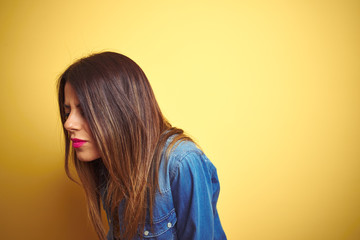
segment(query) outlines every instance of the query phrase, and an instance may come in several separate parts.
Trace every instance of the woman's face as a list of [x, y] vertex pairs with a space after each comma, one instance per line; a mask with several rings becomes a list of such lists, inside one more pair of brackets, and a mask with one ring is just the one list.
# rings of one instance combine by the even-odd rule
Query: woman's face
[[89, 127], [88, 123], [82, 114], [82, 110], [79, 105], [79, 101], [75, 91], [70, 83], [66, 83], [64, 90], [65, 99], [64, 104], [65, 110], [65, 114], [67, 118], [64, 124], [64, 127], [68, 132], [71, 139], [72, 145], [75, 150], [77, 158], [82, 161], [92, 161], [100, 158], [100, 155], [92, 134]]

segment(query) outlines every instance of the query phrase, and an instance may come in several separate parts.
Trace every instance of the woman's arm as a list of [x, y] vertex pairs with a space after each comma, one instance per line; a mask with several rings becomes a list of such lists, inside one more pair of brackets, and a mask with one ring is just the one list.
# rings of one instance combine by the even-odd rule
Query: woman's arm
[[180, 240], [196, 240], [227, 239], [221, 225], [217, 211], [216, 205], [220, 189], [220, 187], [215, 167], [204, 154], [195, 151], [189, 153], [184, 157], [178, 161], [174, 168], [170, 173], [172, 195], [177, 216], [177, 235]]

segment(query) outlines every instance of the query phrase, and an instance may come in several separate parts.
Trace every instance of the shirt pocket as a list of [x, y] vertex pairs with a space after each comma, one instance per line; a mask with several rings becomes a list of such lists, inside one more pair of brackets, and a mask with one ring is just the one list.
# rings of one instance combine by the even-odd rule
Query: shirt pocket
[[146, 221], [145, 226], [145, 228], [141, 234], [140, 232], [140, 238], [138, 239], [159, 240], [175, 240], [177, 239], [176, 234], [176, 224], [177, 220], [176, 215], [175, 208], [174, 208], [167, 214], [164, 217], [154, 220], [153, 225], [153, 227], [151, 227], [150, 222]]

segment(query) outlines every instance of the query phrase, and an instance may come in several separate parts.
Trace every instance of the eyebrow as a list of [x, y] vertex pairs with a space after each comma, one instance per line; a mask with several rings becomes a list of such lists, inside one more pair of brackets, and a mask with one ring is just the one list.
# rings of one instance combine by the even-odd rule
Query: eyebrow
[[[64, 104], [65, 109], [66, 108], [70, 108], [70, 105], [68, 105]], [[80, 107], [80, 104], [79, 104], [77, 105], [76, 106], [76, 107]]]

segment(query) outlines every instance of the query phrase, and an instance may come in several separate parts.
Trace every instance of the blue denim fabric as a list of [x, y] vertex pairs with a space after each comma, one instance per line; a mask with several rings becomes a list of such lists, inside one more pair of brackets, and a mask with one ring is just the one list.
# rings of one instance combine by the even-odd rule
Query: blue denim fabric
[[[156, 192], [153, 214], [153, 218], [154, 224], [152, 229], [149, 223], [149, 216], [147, 216], [144, 231], [139, 232], [139, 236], [135, 237], [134, 240], [142, 239], [165, 240], [222, 240], [227, 238], [223, 230], [216, 207], [220, 189], [216, 168], [214, 166], [202, 151], [195, 146], [195, 144], [189, 141], [184, 141], [176, 145], [171, 153], [168, 162], [163, 158], [160, 165], [159, 174], [159, 180], [160, 192]], [[107, 213], [110, 228], [107, 237], [108, 240], [113, 240], [113, 229], [111, 216], [105, 205], [104, 208]], [[172, 138], [169, 138], [164, 149], [167, 147]], [[121, 203], [119, 209], [119, 216], [121, 216]]]

